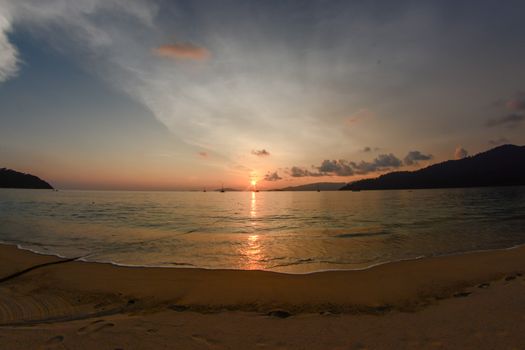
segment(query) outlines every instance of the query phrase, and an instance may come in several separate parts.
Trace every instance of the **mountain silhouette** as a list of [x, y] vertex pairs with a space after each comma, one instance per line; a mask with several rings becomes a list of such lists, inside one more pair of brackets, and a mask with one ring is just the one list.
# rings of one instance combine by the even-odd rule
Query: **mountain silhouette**
[[419, 189], [442, 188], [473, 187], [500, 186], [525, 185], [525, 146], [509, 145], [500, 146], [476, 155], [458, 160], [451, 160], [429, 166], [416, 171], [393, 172], [371, 179], [366, 179], [353, 182], [346, 185], [340, 190], [375, 190], [398, 189]]
[[318, 183], [312, 183], [303, 185], [286, 187], [284, 188], [273, 190], [276, 191], [318, 191], [316, 190], [325, 191], [336, 191], [340, 189], [347, 184], [345, 183], [336, 183], [324, 182], [320, 182]]
[[53, 189], [53, 187], [48, 183], [37, 177], [33, 175], [19, 172], [10, 169], [4, 168], [0, 168], [0, 188], [14, 188], [37, 189]]

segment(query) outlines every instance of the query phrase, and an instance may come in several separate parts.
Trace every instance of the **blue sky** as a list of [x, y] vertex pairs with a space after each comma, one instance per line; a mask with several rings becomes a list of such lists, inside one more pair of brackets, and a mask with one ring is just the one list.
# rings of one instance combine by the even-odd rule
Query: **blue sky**
[[244, 188], [255, 178], [264, 189], [314, 181], [348, 181], [393, 170], [418, 168], [433, 163], [482, 151], [503, 143], [524, 144], [525, 106], [525, 47], [522, 43], [525, 31], [521, 18], [525, 5], [518, 1], [454, 1], [354, 2], [344, 1], [244, 1], [0, 0], [0, 158], [4, 166], [41, 175], [62, 188], [199, 188], [226, 185]]

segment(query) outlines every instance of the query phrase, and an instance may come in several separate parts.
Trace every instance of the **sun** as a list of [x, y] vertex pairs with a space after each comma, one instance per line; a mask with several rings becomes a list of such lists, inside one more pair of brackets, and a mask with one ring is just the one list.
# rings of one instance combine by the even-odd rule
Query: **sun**
[[254, 186], [258, 183], [257, 182], [254, 178], [252, 181], [251, 179], [251, 185]]

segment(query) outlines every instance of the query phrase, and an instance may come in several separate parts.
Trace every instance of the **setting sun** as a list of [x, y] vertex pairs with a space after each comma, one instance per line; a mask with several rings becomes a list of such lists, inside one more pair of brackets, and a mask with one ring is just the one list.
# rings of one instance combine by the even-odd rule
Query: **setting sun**
[[251, 186], [255, 186], [257, 183], [258, 182], [254, 179], [252, 180], [251, 181]]

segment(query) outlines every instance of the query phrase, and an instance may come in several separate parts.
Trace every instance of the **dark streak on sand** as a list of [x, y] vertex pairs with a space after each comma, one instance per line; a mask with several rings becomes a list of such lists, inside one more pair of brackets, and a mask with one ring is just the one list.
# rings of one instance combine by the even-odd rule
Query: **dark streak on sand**
[[71, 262], [79, 259], [83, 257], [76, 257], [74, 258], [64, 259], [62, 260], [45, 263], [32, 266], [23, 270], [14, 273], [5, 277], [1, 278], [0, 279], [0, 283], [3, 283], [10, 280], [20, 276], [29, 272], [43, 267]]

